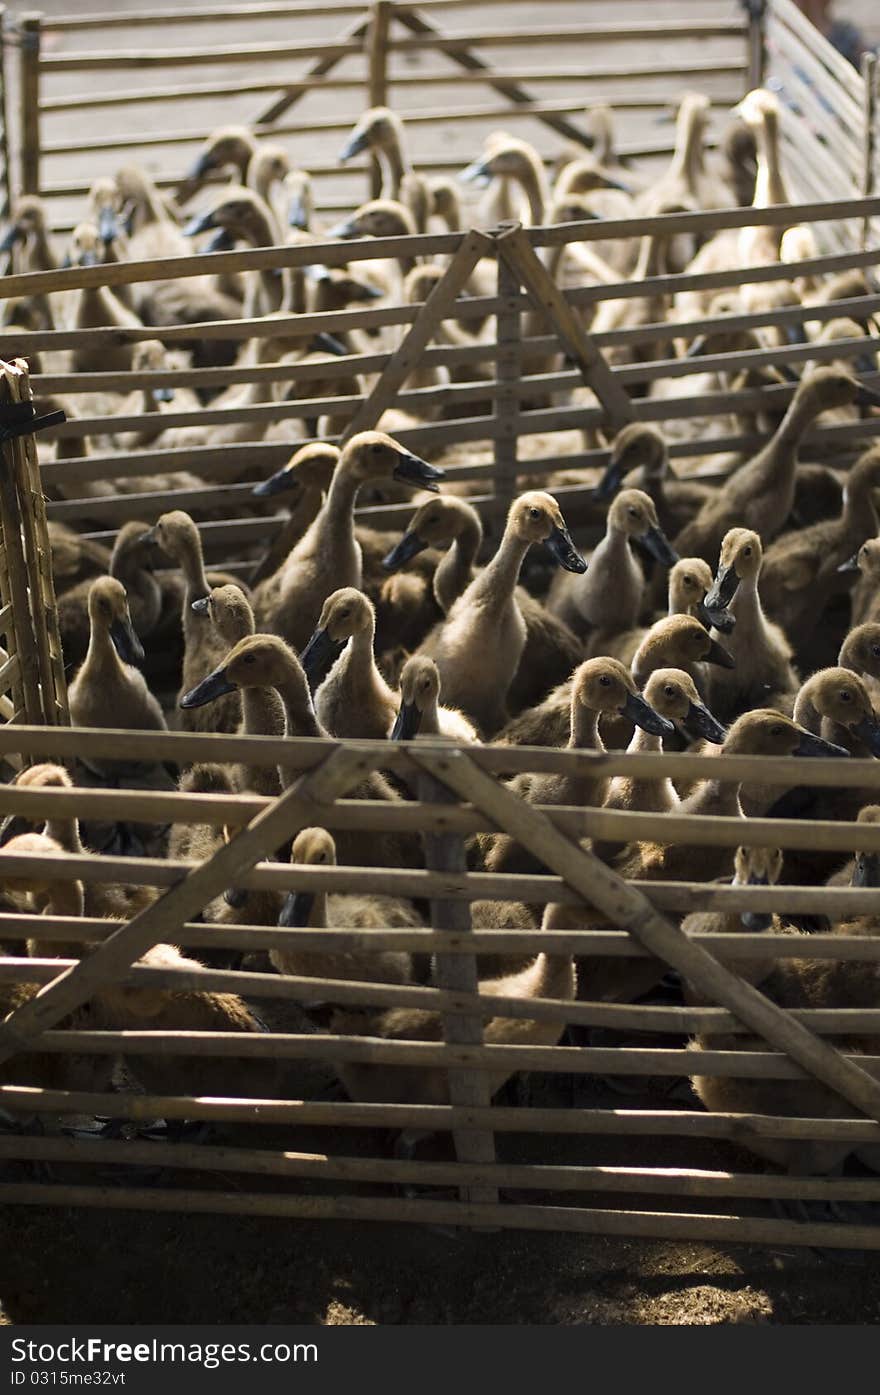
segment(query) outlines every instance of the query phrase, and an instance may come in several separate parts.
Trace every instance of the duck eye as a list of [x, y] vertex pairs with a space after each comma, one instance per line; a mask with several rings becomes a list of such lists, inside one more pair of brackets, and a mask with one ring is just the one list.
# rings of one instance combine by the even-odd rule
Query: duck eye
[[605, 687], [610, 686], [611, 682], [610, 677], [606, 674], [602, 674], [599, 678], [600, 685]]
[[631, 517], [635, 518], [639, 517], [638, 510], [634, 507], [630, 506], [628, 509], [628, 512]]
[[672, 698], [675, 694], [675, 688], [671, 685], [665, 685], [664, 692], [666, 696]]
[[243, 656], [243, 660], [245, 664], [252, 665], [256, 660], [256, 656], [252, 653], [248, 653]]
[[686, 574], [683, 578], [683, 584], [690, 586], [694, 585], [694, 578], [690, 574]]
[[541, 515], [541, 510], [536, 507], [531, 507], [529, 510], [530, 517], [534, 519], [540, 519]]
[[775, 737], [779, 737], [784, 734], [785, 730], [781, 725], [775, 725], [771, 730], [771, 735]]
[[839, 695], [841, 702], [848, 703], [852, 701], [852, 694], [850, 690], [845, 689], [840, 691]]
[[743, 549], [743, 553], [741, 554], [745, 557], [748, 557], [752, 555], [752, 547], [749, 545]]
[[370, 450], [373, 455], [378, 455], [382, 450], [382, 443], [378, 442], [375, 442], [371, 444]]

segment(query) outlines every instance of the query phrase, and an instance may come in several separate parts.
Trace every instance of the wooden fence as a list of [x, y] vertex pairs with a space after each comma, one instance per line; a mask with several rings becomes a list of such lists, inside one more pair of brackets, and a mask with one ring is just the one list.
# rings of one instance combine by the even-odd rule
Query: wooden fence
[[[668, 425], [695, 420], [702, 425], [670, 443], [674, 460], [719, 456], [719, 470], [729, 466], [730, 452], [752, 451], [763, 441], [757, 426], [742, 428], [742, 414], [775, 411], [789, 401], [794, 386], [778, 383], [692, 395], [689, 376], [860, 357], [864, 338], [729, 349], [723, 341], [733, 332], [771, 332], [803, 320], [801, 306], [761, 308], [736, 315], [710, 313], [694, 320], [662, 318], [677, 291], [764, 284], [876, 265], [879, 250], [870, 246], [790, 263], [698, 274], [684, 273], [558, 291], [543, 263], [570, 244], [588, 245], [600, 238], [707, 234], [721, 228], [841, 224], [859, 228], [880, 210], [878, 197], [758, 210], [742, 209], [530, 228], [383, 239], [387, 256], [439, 259], [446, 271], [427, 303], [145, 329], [58, 330], [0, 334], [0, 356], [134, 342], [157, 336], [172, 345], [200, 339], [281, 341], [274, 362], [146, 373], [37, 373], [35, 394], [62, 393], [76, 413], [77, 393], [171, 386], [262, 385], [263, 399], [250, 405], [174, 411], [72, 418], [44, 434], [59, 437], [59, 457], [41, 465], [48, 515], [109, 541], [126, 516], [152, 520], [175, 504], [197, 518], [210, 560], [241, 568], [247, 548], [283, 527], [284, 514], [270, 516], [252, 494], [253, 485], [286, 463], [295, 445], [261, 439], [270, 423], [293, 419], [303, 423], [325, 412], [340, 424], [342, 437], [375, 424], [391, 406], [409, 413], [418, 424], [400, 427], [400, 439], [430, 456], [445, 450], [449, 477], [476, 490], [473, 501], [492, 525], [518, 487], [562, 469], [602, 466], [608, 457], [597, 431], [610, 432], [629, 418]], [[317, 260], [331, 267], [375, 257], [378, 242], [369, 239], [7, 276], [0, 284], [2, 297], [49, 294], [104, 283], [114, 287], [203, 273], [299, 267]], [[284, 334], [339, 333], [364, 327], [397, 337], [397, 348], [355, 353], [324, 363], [280, 363]], [[237, 425], [239, 439], [231, 443], [82, 451], [83, 439], [155, 429], [165, 427]], [[878, 431], [876, 418], [817, 430], [808, 439], [812, 457], [845, 460]], [[657, 321], [603, 330], [582, 328], [605, 303], [648, 296], [657, 307]], [[809, 318], [821, 324], [841, 316], [874, 317], [880, 298], [872, 293], [812, 306]], [[127, 480], [180, 470], [207, 477], [203, 485], [132, 492]], [[494, 316], [496, 332], [459, 346], [442, 342], [441, 325], [459, 321], [464, 325]], [[462, 294], [471, 267], [495, 259], [500, 267], [497, 295]], [[382, 527], [403, 526], [410, 506], [395, 503], [364, 509], [361, 516]], [[450, 367], [461, 381], [407, 389], [414, 365], [421, 370]], [[717, 353], [674, 358], [672, 343], [718, 334]], [[591, 503], [588, 483], [562, 486], [561, 497], [574, 518]], [[337, 397], [308, 397], [308, 383], [317, 379], [359, 384]], [[653, 383], [671, 380], [666, 395], [650, 395]], [[621, 350], [632, 361], [607, 365], [607, 356]], [[718, 423], [729, 416], [730, 430], [719, 435]]]
[[[96, 754], [154, 761], [237, 760], [297, 767], [302, 774], [280, 798], [0, 787], [0, 811], [34, 820], [71, 815], [235, 825], [242, 830], [206, 863], [195, 866], [154, 859], [2, 854], [6, 875], [148, 885], [164, 889], [159, 899], [127, 923], [40, 916], [40, 940], [97, 942], [85, 959], [0, 959], [2, 980], [40, 982], [45, 990], [0, 1025], [0, 1064], [24, 1050], [79, 1055], [160, 1055], [177, 1064], [180, 1089], [162, 1096], [0, 1086], [0, 1107], [50, 1120], [96, 1112], [124, 1120], [191, 1119], [227, 1126], [272, 1126], [274, 1144], [236, 1132], [223, 1146], [7, 1134], [0, 1138], [0, 1160], [51, 1163], [52, 1181], [0, 1181], [0, 1199], [11, 1202], [483, 1225], [735, 1242], [880, 1248], [880, 1226], [769, 1219], [755, 1204], [781, 1200], [880, 1201], [880, 1179], [776, 1176], [738, 1162], [734, 1171], [632, 1164], [593, 1162], [592, 1137], [698, 1140], [817, 1140], [855, 1149], [880, 1140], [880, 1059], [843, 1054], [828, 1038], [877, 1033], [880, 1008], [783, 1012], [742, 980], [736, 967], [751, 955], [803, 956], [805, 940], [771, 933], [686, 936], [677, 925], [686, 910], [876, 913], [879, 893], [872, 889], [623, 882], [577, 842], [584, 835], [621, 839], [656, 837], [656, 816], [578, 807], [528, 806], [498, 779], [519, 769], [711, 777], [880, 789], [877, 762], [548, 751], [543, 749], [248, 738], [21, 727], [0, 730], [0, 749], [67, 760]], [[67, 1014], [109, 985], [235, 991], [251, 999], [313, 1001], [315, 995], [353, 1008], [424, 1007], [442, 1016], [442, 1041], [390, 1040], [368, 1035], [97, 1031], [58, 1027]], [[762, 1049], [702, 1051], [700, 1074], [776, 1080], [813, 1077], [840, 1095], [839, 1118], [709, 1114], [695, 1107], [626, 1108], [492, 1105], [487, 1073], [534, 1072], [555, 1076], [682, 1077], [696, 1066], [681, 1039], [693, 1034], [753, 1034]], [[477, 953], [533, 955], [543, 950], [595, 963], [596, 956], [655, 957], [684, 976], [711, 1007], [669, 1008], [592, 1001], [583, 979], [578, 1002], [476, 997]], [[187, 1090], [187, 1062], [207, 1058], [367, 1064], [448, 1072], [448, 1104], [309, 1098], [206, 1098]], [[159, 970], [134, 962], [157, 941], [250, 950], [289, 947], [293, 934], [300, 949], [401, 950], [434, 954], [436, 987], [397, 986], [218, 970]], [[232, 884], [238, 888], [400, 894], [430, 903], [430, 929], [356, 931], [206, 926], [197, 919], [206, 904]], [[300, 828], [318, 823], [331, 828], [419, 830], [425, 843], [425, 869], [293, 866], [265, 860]], [[878, 826], [690, 817], [664, 819], [668, 837], [697, 845], [802, 847], [880, 852]], [[486, 1015], [649, 1033], [656, 1046], [483, 1045]], [[466, 907], [485, 897], [581, 907], [578, 930], [526, 931], [473, 930]], [[502, 877], [467, 870], [463, 839], [486, 828], [507, 831], [538, 858], [546, 874]], [[376, 1131], [390, 1128], [452, 1133], [455, 1162], [389, 1161]], [[374, 768], [395, 772], [419, 791], [404, 807], [346, 797]], [[877, 937], [815, 934], [808, 939], [810, 958], [880, 960]], [[124, 1168], [147, 1164], [172, 1169], [162, 1186], [130, 1185]], [[546, 1140], [578, 1137], [577, 1162], [547, 1162]], [[30, 917], [0, 916], [0, 935], [16, 938], [33, 931]], [[120, 1167], [118, 1185], [94, 1180], [93, 1167]], [[303, 1130], [320, 1131], [320, 1151], [298, 1149]], [[437, 1186], [457, 1189], [457, 1200], [424, 1191]], [[348, 1130], [360, 1131], [362, 1143], [353, 1157]]]

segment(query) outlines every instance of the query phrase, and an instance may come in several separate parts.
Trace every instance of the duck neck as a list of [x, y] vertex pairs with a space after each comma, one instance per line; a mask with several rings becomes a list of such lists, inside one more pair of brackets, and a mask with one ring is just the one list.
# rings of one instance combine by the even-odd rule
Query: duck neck
[[285, 717], [285, 737], [322, 737], [327, 735], [317, 718], [305, 677], [299, 666], [291, 664], [288, 671], [276, 686], [283, 705]]
[[208, 595], [211, 589], [205, 571], [200, 538], [196, 535], [192, 537], [188, 536], [179, 560], [186, 587], [184, 606], [184, 613], [187, 621], [192, 614], [191, 606], [193, 601], [202, 599]]
[[352, 634], [347, 649], [343, 655], [350, 679], [354, 680], [353, 684], [355, 692], [362, 697], [375, 695], [381, 699], [388, 696], [388, 689], [376, 665], [374, 654], [375, 625], [372, 623]]
[[844, 483], [842, 521], [847, 534], [856, 534], [860, 540], [875, 537], [880, 529], [880, 523], [874, 504], [874, 488], [876, 481], [877, 470], [859, 470], [854, 468]]
[[419, 709], [421, 714], [419, 728], [419, 733], [426, 735], [440, 735], [438, 698], [434, 694], [426, 704]]
[[113, 682], [122, 676], [124, 666], [114, 646], [107, 630], [92, 623], [89, 644], [81, 672], [85, 671], [90, 681]]
[[740, 787], [734, 783], [713, 779], [703, 782], [688, 800], [686, 812], [690, 814], [710, 814], [734, 817], [741, 817], [743, 812], [740, 802]]
[[333, 475], [322, 514], [322, 533], [331, 538], [339, 537], [342, 532], [354, 536], [354, 507], [361, 481], [340, 461]]
[[799, 691], [793, 707], [793, 720], [814, 735], [820, 735], [822, 721], [822, 717], [817, 707], [811, 686], [808, 682]]
[[[792, 470], [796, 459], [796, 449], [804, 435], [815, 419], [824, 409], [815, 392], [799, 392], [790, 404], [770, 445], [772, 451], [775, 446], [774, 456], [778, 456], [780, 450], [790, 452]], [[778, 460], [774, 460], [774, 464], [778, 464]]]
[[740, 579], [735, 593], [728, 607], [730, 614], [735, 617], [737, 624], [726, 642], [736, 650], [737, 635], [751, 648], [758, 642], [763, 643], [767, 641], [767, 622], [760, 599], [757, 574]]
[[84, 914], [84, 887], [80, 881], [73, 880], [65, 881], [60, 879], [52, 884], [48, 902], [45, 908], [45, 915], [81, 918]]
[[399, 201], [402, 181], [410, 168], [399, 140], [395, 138], [382, 148], [386, 167], [385, 177], [383, 181], [383, 196]]
[[439, 563], [434, 575], [433, 590], [440, 608], [446, 613], [471, 582], [475, 560], [482, 540], [482, 530], [478, 516], [465, 518], [464, 525]]
[[568, 745], [570, 749], [581, 749], [601, 751], [605, 750], [599, 731], [600, 713], [595, 709], [586, 706], [575, 698], [572, 704], [570, 735]]
[[525, 194], [529, 209], [529, 216], [532, 226], [540, 226], [544, 221], [545, 211], [549, 203], [550, 193], [543, 163], [537, 153], [529, 151], [517, 178]]
[[84, 850], [80, 837], [78, 820], [74, 817], [70, 818], [57, 817], [53, 819], [47, 819], [44, 831], [46, 835], [57, 843], [66, 852], [72, 854], [82, 854]]
[[496, 605], [499, 610], [511, 602], [517, 585], [522, 564], [530, 545], [530, 541], [521, 539], [508, 527], [495, 555], [483, 570], [479, 578], [480, 590], [494, 599]]
[[277, 692], [271, 688], [259, 688], [249, 687], [241, 690], [242, 713], [242, 729], [244, 734], [251, 735], [280, 736], [285, 732], [285, 713]]
[[766, 111], [757, 132], [757, 170], [753, 206], [757, 208], [789, 203], [789, 196], [782, 173], [779, 154], [779, 132], [776, 112]]
[[696, 194], [698, 180], [704, 169], [703, 156], [703, 132], [704, 124], [702, 110], [689, 107], [683, 112], [679, 122], [676, 139], [676, 146], [669, 173], [676, 177], [682, 178], [691, 194]]

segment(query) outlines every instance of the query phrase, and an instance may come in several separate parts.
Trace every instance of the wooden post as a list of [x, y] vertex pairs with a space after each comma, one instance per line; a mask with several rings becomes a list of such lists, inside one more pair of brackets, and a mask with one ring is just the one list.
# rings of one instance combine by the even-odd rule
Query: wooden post
[[[437, 987], [459, 993], [477, 994], [478, 990], [476, 955], [439, 953], [434, 956], [434, 982]], [[433, 834], [424, 836], [427, 869], [458, 876], [467, 871], [467, 860], [463, 838], [455, 834]], [[450, 1069], [447, 1073], [450, 1105], [484, 1108], [492, 1103], [486, 1072]], [[495, 1162], [494, 1133], [467, 1129], [452, 1132], [458, 1162], [490, 1164]], [[430, 900], [431, 925], [435, 929], [448, 929], [462, 933], [472, 932], [470, 903], [437, 897]], [[477, 1016], [443, 1014], [443, 1040], [449, 1045], [480, 1046], [484, 1044], [482, 1019]], [[419, 799], [456, 804], [456, 797], [431, 777], [422, 773], [418, 782]], [[477, 1204], [498, 1202], [496, 1188], [482, 1185], [460, 1187], [460, 1200]]]
[[0, 4], [0, 160], [2, 160], [2, 178], [0, 178], [0, 218], [7, 218], [11, 205], [11, 181], [9, 164], [8, 81], [7, 61], [8, 47], [6, 36], [6, 7]]
[[21, 145], [20, 189], [26, 193], [39, 193], [40, 181], [40, 60], [42, 15], [38, 13], [22, 15], [18, 26], [20, 53], [19, 76], [19, 137]]
[[[371, 11], [367, 41], [367, 104], [370, 108], [388, 106], [387, 66], [388, 60], [388, 37], [391, 15], [391, 0], [373, 0]], [[370, 196], [375, 199], [381, 195], [383, 186], [382, 169], [378, 154], [372, 153], [370, 165]]]
[[[861, 192], [864, 197], [869, 197], [873, 194], [876, 183], [878, 108], [878, 62], [877, 55], [873, 53], [865, 53], [862, 59], [862, 76], [864, 87], [864, 112], [863, 135], [864, 160], [862, 172]], [[870, 239], [870, 217], [865, 217], [862, 222], [861, 247], [866, 248]]]
[[768, 0], [741, 0], [748, 15], [747, 41], [748, 91], [763, 86], [766, 65], [765, 22]]
[[[497, 385], [495, 393], [495, 463], [494, 484], [497, 510], [496, 521], [500, 525], [516, 491], [519, 424], [519, 404], [518, 387], [522, 372], [522, 338], [520, 305], [520, 279], [505, 257], [497, 252], [497, 291], [500, 304], [496, 316], [496, 371]], [[519, 224], [501, 224], [499, 231]]]

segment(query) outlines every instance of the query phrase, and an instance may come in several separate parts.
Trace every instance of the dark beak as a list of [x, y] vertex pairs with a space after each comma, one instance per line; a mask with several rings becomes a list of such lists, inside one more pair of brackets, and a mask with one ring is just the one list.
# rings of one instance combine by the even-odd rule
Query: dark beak
[[880, 393], [864, 384], [860, 384], [856, 393], [854, 400], [855, 404], [861, 407], [880, 406]]
[[383, 567], [390, 572], [398, 570], [417, 555], [428, 547], [428, 543], [424, 541], [413, 531], [408, 531], [382, 560]]
[[649, 734], [660, 736], [669, 736], [675, 733], [674, 724], [655, 711], [639, 694], [629, 694], [622, 710], [622, 715]]
[[224, 893], [224, 899], [227, 905], [234, 909], [239, 910], [245, 906], [248, 898], [248, 890], [240, 888], [229, 888]]
[[113, 242], [119, 235], [119, 225], [117, 216], [114, 210], [108, 206], [103, 206], [100, 210], [98, 220], [98, 229], [100, 237], [105, 246]]
[[708, 340], [708, 336], [704, 334], [693, 339], [685, 352], [685, 358], [691, 358], [701, 356], [706, 350]]
[[419, 730], [421, 719], [421, 713], [416, 704], [409, 704], [402, 702], [397, 714], [394, 724], [390, 733], [390, 739], [394, 741], [405, 741], [414, 739]]
[[310, 687], [314, 688], [329, 666], [342, 651], [347, 641], [338, 642], [333, 639], [326, 628], [317, 628], [300, 654], [300, 661], [309, 681]]
[[587, 571], [587, 563], [576, 548], [566, 527], [555, 526], [546, 541], [546, 545], [558, 564], [568, 571], [573, 573], [582, 574]]
[[854, 555], [836, 568], [838, 573], [854, 573], [859, 571], [858, 561], [859, 553], [858, 550]]
[[321, 351], [337, 356], [347, 356], [349, 351], [344, 343], [327, 332], [318, 332], [313, 338], [310, 346], [312, 350]]
[[[858, 853], [856, 856], [851, 881], [851, 886], [873, 888], [880, 887], [880, 853]], [[0, 832], [0, 840], [2, 840], [2, 832]]]
[[699, 601], [695, 608], [695, 613], [701, 624], [707, 629], [715, 628], [723, 634], [730, 634], [735, 627], [736, 619], [727, 611], [721, 608], [709, 609], [704, 601]]
[[705, 662], [712, 663], [718, 666], [731, 669], [735, 667], [735, 661], [732, 655], [722, 646], [713, 640], [710, 644], [708, 652], [704, 657]]
[[235, 691], [236, 685], [227, 679], [225, 667], [221, 667], [210, 674], [188, 692], [181, 697], [179, 702], [180, 708], [189, 709], [202, 706], [222, 696]]
[[33, 825], [24, 816], [13, 814], [5, 817], [0, 824], [0, 846], [4, 846], [15, 837], [33, 831]]
[[[755, 932], [763, 932], [769, 930], [772, 924], [772, 914], [764, 912], [748, 911], [742, 913], [740, 918], [744, 929]], [[750, 876], [747, 882], [748, 886], [768, 886], [766, 877]]]
[[300, 485], [295, 473], [287, 467], [283, 468], [267, 479], [253, 486], [252, 493], [255, 497], [269, 497], [296, 489]]
[[142, 646], [130, 622], [122, 619], [115, 619], [110, 626], [110, 638], [119, 656], [125, 664], [140, 665], [144, 660], [145, 654]]
[[420, 458], [409, 453], [401, 453], [394, 467], [393, 475], [395, 479], [423, 488], [432, 492], [440, 492], [436, 481], [445, 477], [445, 471], [441, 468], [431, 465]]
[[214, 211], [210, 210], [200, 214], [194, 215], [184, 226], [182, 230], [184, 235], [190, 237], [196, 236], [203, 232], [217, 228]]
[[703, 737], [713, 744], [722, 745], [728, 733], [725, 728], [714, 716], [705, 705], [699, 702], [692, 702], [682, 724], [687, 732]]
[[6, 253], [12, 250], [15, 245], [20, 241], [24, 240], [25, 235], [17, 224], [12, 224], [7, 230], [0, 242], [0, 253]]
[[663, 566], [667, 568], [673, 567], [679, 559], [677, 554], [671, 546], [661, 527], [657, 526], [649, 529], [641, 538], [642, 544], [652, 557]]
[[191, 609], [194, 613], [202, 615], [209, 615], [210, 597], [203, 597], [191, 603]]
[[211, 171], [214, 165], [213, 157], [210, 151], [206, 151], [199, 155], [196, 159], [185, 177], [188, 180], [200, 180]]
[[173, 387], [160, 387], [152, 389], [152, 394], [154, 399], [157, 403], [170, 402], [174, 399], [175, 391]]
[[351, 217], [341, 221], [332, 227], [327, 234], [328, 237], [344, 240], [350, 239], [359, 235], [359, 226], [356, 218]]
[[285, 928], [306, 928], [314, 901], [314, 893], [299, 891], [288, 893], [279, 916], [278, 925]]
[[604, 501], [614, 496], [622, 485], [624, 473], [621, 458], [610, 460], [602, 477], [593, 490], [593, 497], [598, 501]]
[[853, 734], [859, 738], [868, 748], [873, 756], [880, 756], [880, 724], [875, 717], [865, 717], [850, 729]]
[[236, 239], [228, 229], [220, 227], [209, 240], [205, 247], [205, 251], [210, 252], [218, 252], [232, 249], [235, 245]]
[[376, 301], [385, 298], [386, 292], [379, 287], [366, 282], [354, 282], [353, 287], [356, 291], [352, 298], [357, 301], [365, 302]]
[[812, 757], [836, 757], [849, 758], [850, 754], [846, 749], [808, 732], [804, 731], [798, 745], [792, 752], [793, 756]]
[[96, 266], [98, 262], [97, 254], [92, 250], [86, 250], [79, 256], [77, 264], [81, 267], [87, 267]]
[[784, 335], [787, 343], [794, 345], [802, 344], [807, 342], [805, 326], [803, 320], [796, 320], [788, 323], [784, 326]]
[[459, 173], [458, 178], [463, 183], [471, 183], [480, 188], [485, 188], [491, 181], [491, 174], [483, 160], [478, 158]]
[[719, 565], [713, 584], [706, 596], [704, 601], [707, 611], [725, 610], [733, 598], [739, 585], [739, 577], [734, 567]]
[[293, 228], [304, 231], [308, 229], [308, 213], [305, 201], [298, 195], [291, 199], [288, 209], [288, 225]]
[[369, 137], [366, 131], [352, 134], [341, 149], [338, 158], [338, 163], [345, 163], [368, 148], [369, 144]]

